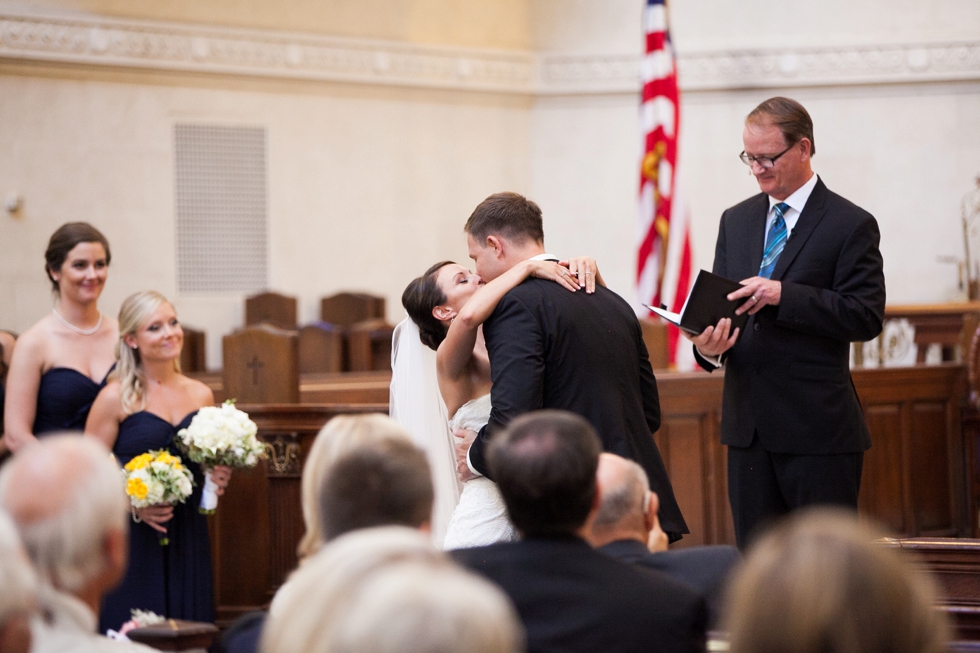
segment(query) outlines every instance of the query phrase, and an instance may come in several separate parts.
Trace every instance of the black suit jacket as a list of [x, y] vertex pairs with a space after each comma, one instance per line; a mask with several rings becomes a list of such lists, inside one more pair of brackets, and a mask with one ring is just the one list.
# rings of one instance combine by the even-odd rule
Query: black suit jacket
[[[726, 357], [722, 423], [722, 443], [746, 448], [757, 432], [762, 447], [770, 452], [794, 454], [833, 454], [862, 452], [870, 447], [870, 437], [849, 372], [848, 363], [850, 342], [870, 340], [881, 332], [885, 305], [885, 287], [878, 226], [872, 215], [829, 190], [818, 180], [780, 257], [771, 278], [782, 282], [780, 305], [765, 307], [748, 321], [745, 331]], [[757, 276], [762, 257], [769, 203], [767, 194], [759, 194], [723, 212], [713, 265], [715, 273], [736, 281]], [[702, 366], [710, 371], [715, 368], [698, 356]]]
[[488, 476], [483, 450], [488, 437], [523, 413], [545, 408], [569, 410], [586, 418], [596, 428], [605, 450], [636, 461], [646, 470], [652, 489], [659, 494], [661, 527], [675, 537], [689, 532], [676, 501], [662, 458], [652, 435], [660, 426], [659, 394], [637, 318], [629, 304], [609, 289], [599, 286], [591, 296], [580, 290], [573, 293], [553, 281], [531, 278], [516, 287], [503, 298], [483, 326], [490, 362], [492, 381], [492, 410], [489, 421], [470, 449], [470, 461], [477, 470]]
[[719, 624], [722, 613], [727, 582], [732, 572], [742, 557], [735, 547], [726, 545], [702, 546], [653, 553], [649, 551], [644, 543], [634, 540], [619, 540], [607, 544], [597, 549], [601, 552], [623, 562], [638, 565], [661, 572], [692, 587], [705, 598], [709, 616], [709, 628]]
[[450, 552], [456, 560], [500, 586], [511, 598], [527, 632], [528, 653], [619, 653], [656, 651], [660, 653], [704, 653], [706, 620], [704, 600], [692, 589], [662, 573], [626, 565], [594, 550], [578, 538], [569, 536], [546, 539], [534, 539]]

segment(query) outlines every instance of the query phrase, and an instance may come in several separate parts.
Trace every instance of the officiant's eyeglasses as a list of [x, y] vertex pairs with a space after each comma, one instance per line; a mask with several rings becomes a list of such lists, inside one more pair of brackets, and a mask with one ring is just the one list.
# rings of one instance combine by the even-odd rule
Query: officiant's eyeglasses
[[744, 150], [739, 156], [740, 159], [745, 165], [750, 166], [756, 162], [764, 169], [771, 169], [774, 165], [776, 160], [780, 158], [798, 143], [794, 143], [778, 154], [770, 157], [764, 156], [750, 156]]

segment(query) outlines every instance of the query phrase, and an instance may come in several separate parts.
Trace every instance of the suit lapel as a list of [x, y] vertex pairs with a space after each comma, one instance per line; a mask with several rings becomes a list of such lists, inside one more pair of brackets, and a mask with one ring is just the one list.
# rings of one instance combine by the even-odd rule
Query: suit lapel
[[780, 280], [787, 269], [796, 257], [825, 214], [825, 201], [826, 187], [819, 179], [808, 199], [791, 235], [777, 261], [776, 266], [771, 277], [774, 280]]

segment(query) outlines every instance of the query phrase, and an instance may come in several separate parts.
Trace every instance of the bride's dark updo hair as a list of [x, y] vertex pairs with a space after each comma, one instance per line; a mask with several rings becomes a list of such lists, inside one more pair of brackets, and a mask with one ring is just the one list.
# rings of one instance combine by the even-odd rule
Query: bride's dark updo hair
[[442, 261], [432, 266], [420, 277], [409, 283], [402, 295], [402, 303], [409, 316], [418, 327], [422, 343], [436, 351], [445, 337], [448, 328], [433, 315], [433, 309], [447, 301], [447, 297], [438, 285], [436, 279], [438, 271], [443, 267], [453, 263], [453, 261]]

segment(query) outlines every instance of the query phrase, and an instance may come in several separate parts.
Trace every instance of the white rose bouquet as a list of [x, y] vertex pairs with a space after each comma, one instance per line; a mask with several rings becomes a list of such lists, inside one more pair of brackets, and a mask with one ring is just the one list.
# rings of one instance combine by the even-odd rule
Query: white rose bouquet
[[[204, 407], [199, 410], [188, 427], [178, 432], [176, 441], [189, 459], [208, 469], [220, 465], [234, 468], [252, 468], [266, 455], [265, 445], [256, 438], [257, 426], [246, 413], [236, 408], [233, 400], [229, 400], [219, 407]], [[201, 512], [212, 513], [217, 505], [217, 486], [207, 474], [200, 506]]]
[[[134, 457], [125, 465], [123, 472], [126, 483], [126, 493], [130, 499], [133, 508], [142, 508], [159, 504], [183, 503], [193, 490], [193, 479], [191, 473], [182, 463], [181, 459], [164, 450], [148, 452]], [[161, 545], [166, 545], [170, 542], [165, 535], [161, 535], [160, 540]]]

